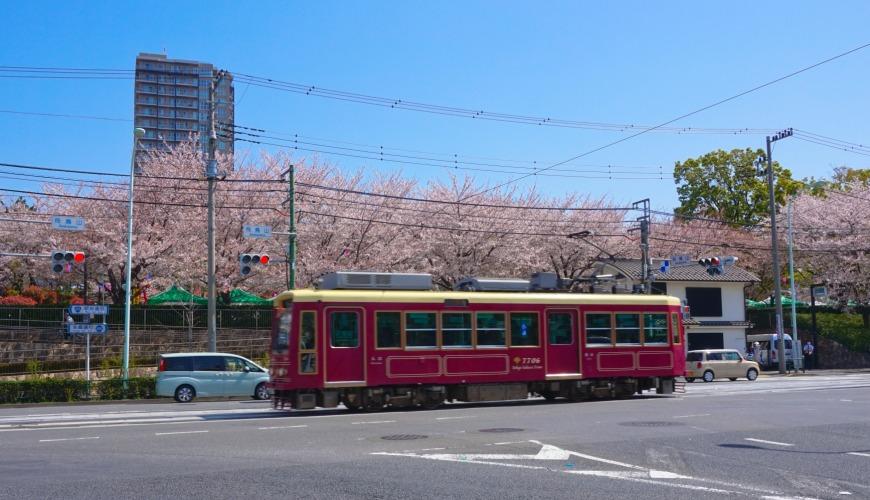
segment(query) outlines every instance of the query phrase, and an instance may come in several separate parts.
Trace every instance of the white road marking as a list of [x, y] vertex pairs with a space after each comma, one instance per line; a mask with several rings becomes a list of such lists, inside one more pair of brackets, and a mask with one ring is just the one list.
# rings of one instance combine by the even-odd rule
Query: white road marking
[[847, 491], [839, 491], [838, 494], [841, 495], [852, 495], [852, 493]]
[[352, 425], [375, 424], [394, 423], [397, 421], [395, 420], [385, 420], [381, 421], [367, 421], [351, 422]]
[[519, 444], [527, 442], [528, 441], [517, 441], [515, 442], [502, 442], [492, 443], [492, 445], [498, 446], [514, 444]]
[[794, 444], [765, 440], [753, 438], [745, 438], [746, 441], [756, 442], [760, 443], [773, 445], [780, 446], [784, 446], [789, 447], [794, 446]]
[[[601, 477], [690, 490], [732, 495], [749, 496], [754, 494], [770, 500], [808, 500], [807, 497], [790, 496], [778, 491], [764, 489], [749, 485], [688, 476], [666, 471], [656, 470], [572, 451], [530, 440], [526, 442], [541, 445], [540, 450], [535, 454], [431, 454], [380, 452], [371, 453], [371, 455], [406, 457], [471, 464], [496, 466], [534, 470], [555, 470], [551, 467], [502, 462], [497, 460], [528, 461], [539, 460], [564, 461], [574, 457], [630, 469], [631, 470], [560, 470], [566, 473]], [[574, 467], [573, 461], [564, 467]], [[705, 484], [688, 484], [687, 482], [707, 483]]]
[[842, 399], [839, 401], [844, 402], [851, 402], [854, 400], [848, 399]]
[[179, 431], [173, 432], [155, 433], [155, 436], [170, 435], [186, 434], [203, 433], [207, 433], [210, 431], [206, 430], [196, 430], [194, 431]]
[[463, 416], [443, 417], [438, 417], [434, 420], [448, 420], [463, 419], [472, 418], [476, 417], [472, 415], [470, 416]]
[[263, 427], [259, 427], [258, 430], [267, 430], [280, 429], [301, 428], [305, 428], [309, 426], [305, 425], [291, 425], [289, 426], [279, 426]]
[[702, 414], [698, 414], [682, 415], [674, 416], [671, 418], [686, 418], [701, 417], [708, 416], [712, 415], [708, 413], [704, 413]]
[[86, 437], [68, 438], [46, 439], [42, 439], [38, 442], [51, 442], [70, 441], [85, 440], [89, 440], [100, 439], [99, 435], [92, 437]]
[[866, 457], [870, 457], [870, 453], [851, 452], [847, 452], [847, 454], [857, 456]]

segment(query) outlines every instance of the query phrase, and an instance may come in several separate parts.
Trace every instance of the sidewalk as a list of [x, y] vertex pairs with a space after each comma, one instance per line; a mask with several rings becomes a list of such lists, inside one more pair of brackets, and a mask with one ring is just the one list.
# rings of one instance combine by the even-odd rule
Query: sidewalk
[[768, 377], [799, 376], [830, 376], [854, 374], [870, 373], [870, 368], [858, 368], [854, 369], [817, 369], [809, 370], [805, 372], [793, 370], [781, 375], [777, 370], [763, 371], [762, 370], [761, 375]]

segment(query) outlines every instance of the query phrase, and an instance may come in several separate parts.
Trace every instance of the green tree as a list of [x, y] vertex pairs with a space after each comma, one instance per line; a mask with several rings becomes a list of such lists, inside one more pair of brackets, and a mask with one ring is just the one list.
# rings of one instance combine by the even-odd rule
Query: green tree
[[[698, 158], [691, 158], [675, 164], [674, 176], [680, 203], [674, 212], [685, 217], [698, 216], [716, 218], [737, 225], [755, 225], [769, 216], [767, 178], [757, 173], [754, 162], [765, 155], [763, 149], [733, 149], [729, 152], [720, 149], [706, 154]], [[777, 162], [772, 162], [776, 179], [775, 198], [778, 205], [784, 204], [787, 197], [801, 190], [801, 183], [792, 179], [790, 170], [784, 168]]]

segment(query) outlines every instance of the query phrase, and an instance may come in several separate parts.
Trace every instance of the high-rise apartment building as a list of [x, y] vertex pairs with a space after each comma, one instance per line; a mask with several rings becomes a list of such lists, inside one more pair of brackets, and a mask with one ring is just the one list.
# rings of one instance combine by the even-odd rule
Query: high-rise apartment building
[[[140, 53], [136, 59], [136, 72], [134, 96], [134, 125], [147, 131], [139, 142], [139, 151], [165, 148], [183, 141], [198, 140], [201, 150], [207, 154], [211, 123], [209, 93], [211, 82], [217, 79], [218, 71], [210, 64], [194, 61], [171, 59], [162, 54]], [[234, 91], [232, 74], [225, 73], [216, 87], [215, 106], [216, 128], [218, 132], [217, 151], [233, 155], [233, 134], [231, 126], [234, 122]]]

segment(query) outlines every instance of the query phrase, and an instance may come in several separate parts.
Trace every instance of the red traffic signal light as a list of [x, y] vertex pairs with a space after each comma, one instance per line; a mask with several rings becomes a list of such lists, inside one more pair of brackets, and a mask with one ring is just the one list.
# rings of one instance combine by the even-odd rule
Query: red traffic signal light
[[259, 262], [264, 265], [269, 263], [270, 258], [269, 255], [264, 255], [266, 254], [262, 255], [261, 254]]
[[74, 252], [73, 258], [74, 262], [79, 263], [83, 263], [85, 260], [85, 256], [84, 252]]
[[709, 259], [710, 261], [710, 265], [719, 267], [718, 266], [720, 265], [720, 259], [717, 257], [713, 257]]

